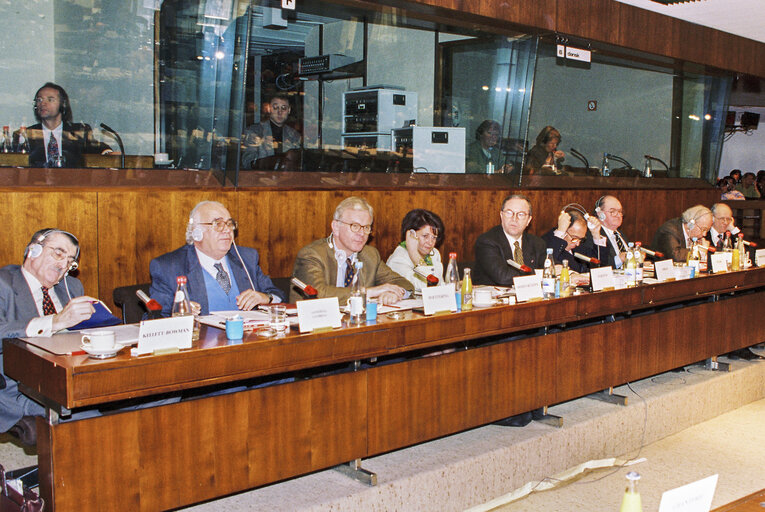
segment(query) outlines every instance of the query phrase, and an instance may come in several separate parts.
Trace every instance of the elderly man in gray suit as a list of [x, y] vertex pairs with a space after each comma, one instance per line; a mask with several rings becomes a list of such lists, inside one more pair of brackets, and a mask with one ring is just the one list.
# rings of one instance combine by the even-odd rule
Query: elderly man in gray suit
[[[91, 301], [97, 300], [84, 295], [83, 285], [79, 280], [66, 274], [77, 268], [79, 253], [79, 242], [75, 236], [65, 231], [52, 228], [38, 231], [32, 237], [24, 252], [23, 265], [10, 265], [0, 268], [0, 338], [47, 336], [75, 325], [90, 318], [94, 311]], [[24, 444], [36, 444], [36, 433], [34, 416], [44, 416], [44, 407], [21, 393], [17, 382], [0, 373], [0, 401], [0, 432], [8, 432], [18, 437]], [[2, 371], [2, 354], [0, 349], [0, 371]]]

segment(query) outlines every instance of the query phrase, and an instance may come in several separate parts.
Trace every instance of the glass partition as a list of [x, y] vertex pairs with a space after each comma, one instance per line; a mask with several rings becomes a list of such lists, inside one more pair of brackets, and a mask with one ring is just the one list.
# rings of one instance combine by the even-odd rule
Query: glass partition
[[[223, 0], [41, 0], [14, 5], [13, 13], [1, 20], [6, 86], [0, 98], [1, 125], [8, 126], [8, 143], [0, 145], [0, 165], [154, 168], [218, 171], [221, 181], [237, 184], [249, 171], [350, 172], [463, 174], [508, 173], [519, 179], [530, 174], [578, 174], [642, 175], [647, 158], [654, 176], [715, 178], [719, 159], [731, 76], [652, 55], [593, 43], [591, 64], [558, 59], [554, 41], [526, 33], [478, 29], [455, 18], [448, 25], [389, 7], [313, 0], [298, 1], [296, 10], [283, 10], [271, 1]], [[67, 134], [59, 159], [50, 159], [49, 136], [39, 123], [52, 114], [35, 92], [48, 81], [61, 85], [69, 99], [59, 103]]]

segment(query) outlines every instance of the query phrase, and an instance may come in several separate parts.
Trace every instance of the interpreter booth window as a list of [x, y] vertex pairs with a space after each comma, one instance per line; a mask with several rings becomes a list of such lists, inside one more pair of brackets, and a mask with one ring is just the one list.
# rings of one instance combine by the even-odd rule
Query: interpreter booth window
[[591, 51], [591, 63], [559, 57], [558, 50], [561, 41], [541, 40], [537, 57], [529, 124], [530, 144], [537, 146], [529, 151], [523, 167], [524, 174], [629, 176], [638, 177], [682, 177], [714, 180], [718, 170], [731, 76], [657, 56], [604, 45], [579, 43], [578, 47]]

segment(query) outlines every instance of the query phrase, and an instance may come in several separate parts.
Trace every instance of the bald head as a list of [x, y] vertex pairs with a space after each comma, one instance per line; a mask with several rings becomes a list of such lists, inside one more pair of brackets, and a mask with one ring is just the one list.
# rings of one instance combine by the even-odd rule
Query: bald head
[[599, 213], [598, 211], [598, 216], [605, 227], [613, 231], [618, 230], [623, 221], [623, 210], [622, 205], [616, 197], [611, 195], [604, 195], [598, 203]]

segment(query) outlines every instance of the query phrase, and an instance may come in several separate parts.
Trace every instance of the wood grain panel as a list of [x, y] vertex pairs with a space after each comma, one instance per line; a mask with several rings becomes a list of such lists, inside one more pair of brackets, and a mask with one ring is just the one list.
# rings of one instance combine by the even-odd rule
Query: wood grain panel
[[559, 33], [574, 35], [580, 37], [618, 45], [620, 29], [619, 3], [608, 0], [557, 0], [557, 17], [555, 30]]
[[617, 3], [618, 7], [619, 24], [618, 45], [627, 48], [631, 48], [660, 55], [673, 56], [677, 39], [673, 37], [674, 18], [662, 15], [655, 12], [625, 4]]

